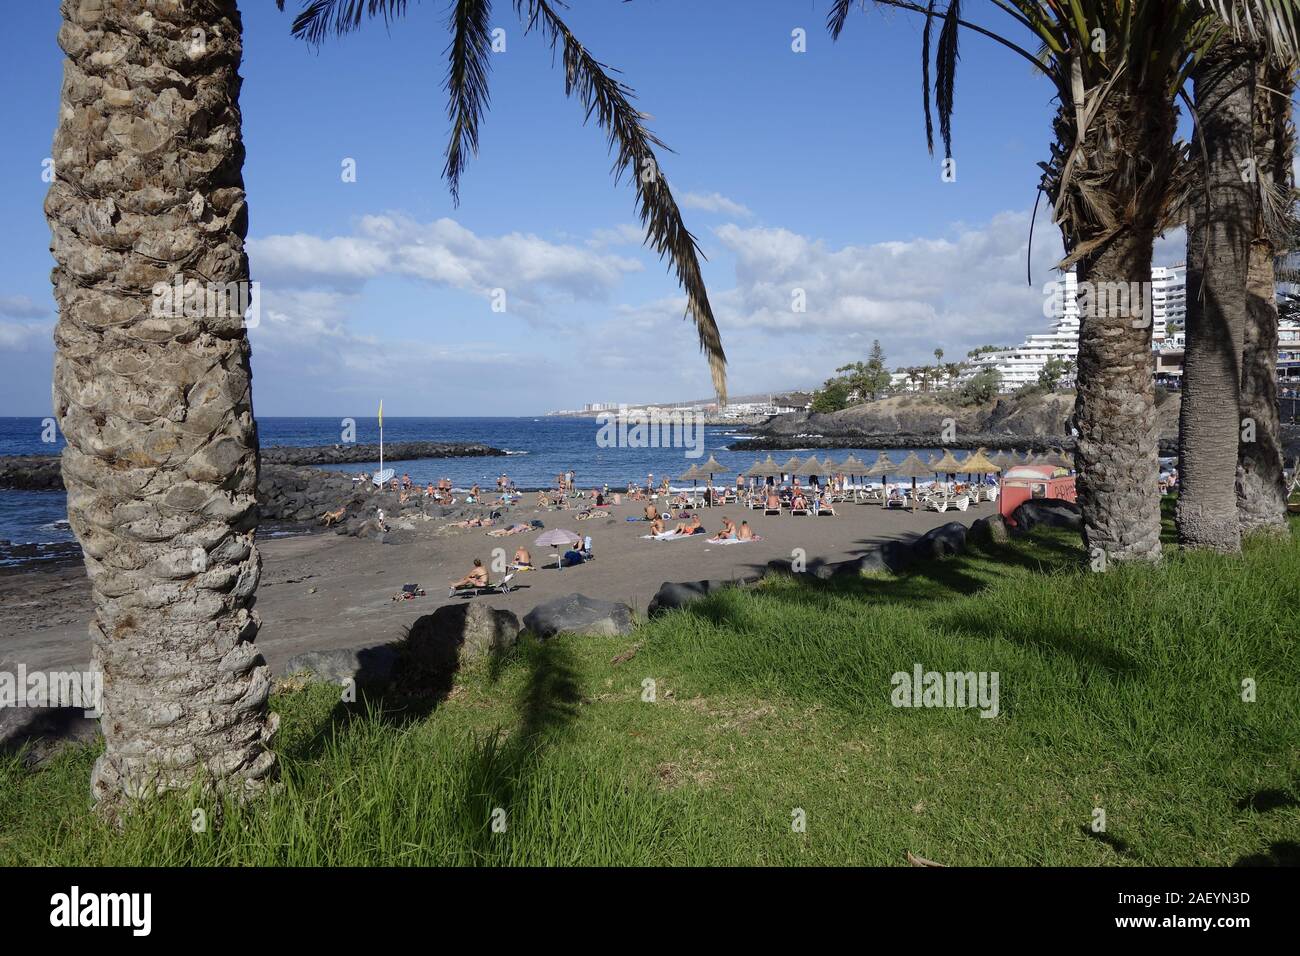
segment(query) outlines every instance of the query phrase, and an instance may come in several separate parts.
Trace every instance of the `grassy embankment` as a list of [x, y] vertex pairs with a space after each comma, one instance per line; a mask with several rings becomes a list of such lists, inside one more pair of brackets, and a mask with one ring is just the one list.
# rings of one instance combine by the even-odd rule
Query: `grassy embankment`
[[[541, 645], [527, 640], [511, 658], [470, 667], [439, 706], [347, 714], [329, 686], [279, 692], [283, 787], [252, 806], [228, 809], [220, 823], [207, 800], [208, 828], [193, 832], [192, 799], [159, 800], [116, 831], [86, 813], [91, 751], [69, 751], [40, 772], [0, 764], [0, 864], [902, 864], [907, 850], [946, 864], [1184, 865], [1297, 862], [1300, 844], [1300, 533], [1285, 542], [1253, 542], [1241, 559], [1167, 552], [1164, 566], [1082, 574], [1077, 536], [1049, 532], [893, 577], [833, 583], [774, 579], [753, 590], [724, 593], [640, 627], [632, 639], [563, 637]], [[974, 709], [903, 709], [890, 706], [892, 673], [925, 670], [999, 672], [1000, 716], [986, 720]], [[1091, 831], [1096, 807], [1106, 811], [1106, 832]], [[1247, 678], [1257, 686], [1255, 702], [1242, 700]], [[495, 809], [504, 809], [504, 833], [492, 829]], [[654, 680], [655, 702], [642, 700], [646, 679]], [[803, 810], [805, 832], [792, 828], [796, 810]]]

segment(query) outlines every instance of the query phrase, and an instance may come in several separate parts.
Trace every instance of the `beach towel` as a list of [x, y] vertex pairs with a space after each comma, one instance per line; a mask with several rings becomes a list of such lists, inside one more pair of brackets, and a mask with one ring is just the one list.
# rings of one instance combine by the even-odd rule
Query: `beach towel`
[[759, 541], [763, 540], [761, 535], [754, 535], [752, 538], [746, 539], [731, 538], [720, 541], [721, 544], [728, 545], [746, 543], [753, 541]]
[[667, 531], [659, 535], [642, 535], [642, 539], [648, 539], [660, 541], [681, 540], [686, 540], [696, 536], [693, 534], [691, 535], [679, 534], [674, 531]]

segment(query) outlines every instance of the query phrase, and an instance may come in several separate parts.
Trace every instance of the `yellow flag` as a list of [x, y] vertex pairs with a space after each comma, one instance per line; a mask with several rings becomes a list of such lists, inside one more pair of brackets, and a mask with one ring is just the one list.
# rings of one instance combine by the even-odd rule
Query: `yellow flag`
[[379, 425], [382, 429], [382, 414], [383, 416], [382, 407], [382, 398], [379, 403], [378, 420]]

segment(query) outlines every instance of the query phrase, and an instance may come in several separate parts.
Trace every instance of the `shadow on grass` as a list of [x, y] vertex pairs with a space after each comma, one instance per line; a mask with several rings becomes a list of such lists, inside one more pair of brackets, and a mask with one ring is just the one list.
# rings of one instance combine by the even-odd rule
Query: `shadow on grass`
[[1088, 837], [1109, 847], [1118, 854], [1126, 856], [1131, 856], [1131, 847], [1126, 841], [1107, 832], [1095, 832], [1089, 825], [1084, 825], [1079, 829]]
[[528, 672], [517, 699], [518, 726], [507, 735], [499, 729], [476, 741], [465, 751], [464, 786], [461, 797], [464, 837], [477, 858], [486, 861], [509, 847], [502, 838], [510, 833], [510, 814], [526, 803], [537, 768], [547, 748], [561, 736], [578, 716], [582, 696], [577, 662], [570, 647], [562, 638], [540, 642], [530, 638], [519, 647], [517, 657]]
[[1239, 867], [1300, 866], [1300, 844], [1294, 841], [1285, 840], [1271, 842], [1266, 849], [1260, 853], [1245, 855], [1236, 860], [1233, 865]]

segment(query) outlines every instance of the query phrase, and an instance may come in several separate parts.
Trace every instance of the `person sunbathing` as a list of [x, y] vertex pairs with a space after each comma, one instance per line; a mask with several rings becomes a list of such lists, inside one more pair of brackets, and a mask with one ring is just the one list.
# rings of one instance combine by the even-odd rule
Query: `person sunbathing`
[[722, 528], [715, 537], [721, 539], [726, 538], [732, 538], [736, 537], [736, 524], [729, 518], [724, 516], [722, 519]]
[[321, 521], [325, 527], [330, 527], [342, 519], [346, 512], [346, 506], [341, 506], [333, 511], [328, 511], [322, 515]]
[[775, 490], [770, 490], [766, 498], [766, 508], [769, 510], [780, 510], [781, 506], [781, 501], [779, 496]]
[[530, 553], [527, 548], [521, 545], [515, 552], [513, 561], [515, 568], [532, 568], [532, 559]]
[[653, 503], [649, 503], [645, 506], [644, 513], [644, 518], [648, 521], [654, 521], [658, 514], [657, 506]]
[[674, 532], [677, 535], [687, 536], [703, 532], [702, 524], [698, 515], [694, 515], [688, 521], [679, 522]]
[[744, 541], [753, 540], [755, 536], [747, 521], [742, 520], [740, 525], [736, 532], [737, 540]]
[[652, 519], [651, 524], [650, 533], [653, 535], [660, 535], [664, 533], [664, 522], [660, 516], [656, 516]]
[[807, 510], [807, 503], [802, 493], [796, 492], [791, 501], [791, 510]]
[[486, 587], [488, 579], [488, 573], [480, 558], [474, 558], [473, 567], [466, 576], [450, 585], [453, 590]]

